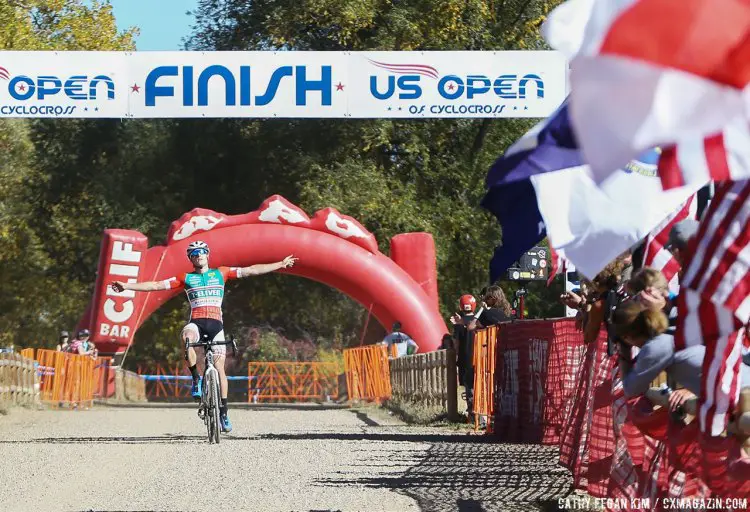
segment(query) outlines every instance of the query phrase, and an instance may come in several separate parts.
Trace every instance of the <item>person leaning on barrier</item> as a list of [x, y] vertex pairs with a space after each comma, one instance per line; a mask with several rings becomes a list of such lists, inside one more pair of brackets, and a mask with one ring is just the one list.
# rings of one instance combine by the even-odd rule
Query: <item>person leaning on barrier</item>
[[[700, 394], [702, 366], [705, 353], [705, 345], [692, 346], [675, 352], [674, 337], [674, 330], [669, 328], [668, 320], [664, 312], [657, 308], [651, 308], [639, 300], [631, 299], [618, 306], [613, 315], [613, 324], [616, 334], [620, 340], [628, 345], [640, 348], [637, 356], [632, 359], [622, 353], [619, 361], [625, 395], [631, 397], [643, 394], [649, 389], [651, 383], [662, 371], [666, 371], [669, 378], [687, 388], [671, 393], [670, 404], [674, 410], [686, 400]], [[743, 364], [741, 370], [741, 387], [750, 386], [750, 367]]]
[[61, 331], [56, 349], [56, 351], [61, 352], [67, 352], [69, 347], [69, 333], [66, 331]]
[[90, 333], [88, 329], [83, 329], [78, 331], [76, 337], [73, 341], [69, 346], [69, 352], [76, 354], [83, 355], [92, 355], [93, 351], [89, 350], [89, 341]]

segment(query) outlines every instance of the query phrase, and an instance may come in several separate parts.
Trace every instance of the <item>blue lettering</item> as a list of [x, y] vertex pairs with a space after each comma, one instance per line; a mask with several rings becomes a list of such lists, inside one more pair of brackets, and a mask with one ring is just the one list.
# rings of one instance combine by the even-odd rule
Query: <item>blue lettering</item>
[[97, 94], [96, 88], [99, 82], [105, 83], [107, 88], [107, 98], [111, 100], [115, 98], [115, 88], [114, 83], [111, 78], [103, 75], [100, 75], [93, 78], [90, 85], [90, 90], [89, 99], [94, 100]]
[[269, 84], [264, 94], [256, 97], [256, 105], [261, 106], [267, 105], [274, 99], [282, 78], [293, 75], [293, 70], [291, 66], [284, 66], [275, 70], [271, 77]]
[[146, 106], [155, 106], [155, 99], [158, 97], [174, 97], [174, 87], [170, 86], [157, 86], [156, 83], [158, 79], [164, 76], [178, 76], [179, 71], [177, 66], [161, 66], [152, 70], [148, 75], [145, 82], [145, 86]]
[[[464, 91], [464, 83], [457, 75], [447, 75], [442, 77], [438, 84], [438, 91], [441, 96], [447, 99], [455, 99], [461, 96]], [[455, 93], [453, 90], [455, 87]]]
[[183, 66], [183, 106], [194, 106], [194, 90], [193, 83], [194, 77], [193, 70], [193, 66]]
[[518, 97], [513, 90], [514, 84], [518, 76], [514, 75], [500, 75], [494, 82], [493, 86], [495, 94], [500, 98], [509, 99], [514, 99]]
[[536, 85], [537, 93], [537, 98], [544, 98], [544, 83], [542, 79], [538, 75], [532, 74], [527, 74], [520, 80], [519, 85], [519, 98], [526, 98], [526, 85], [529, 81], [533, 81]]
[[250, 66], [240, 66], [240, 104], [243, 106], [251, 106], [251, 79]]
[[370, 76], [370, 91], [373, 96], [378, 99], [381, 100], [389, 99], [395, 91], [395, 78], [392, 74], [387, 77], [387, 89], [385, 93], [380, 93], [377, 87], [377, 76]]
[[[475, 95], [483, 94], [489, 91], [491, 83], [487, 77], [480, 75], [469, 75], [467, 78], [467, 98], [470, 99], [474, 98]], [[479, 83], [481, 85], [475, 85], [475, 83]]]
[[72, 99], [80, 100], [84, 100], [89, 99], [83, 91], [83, 85], [87, 80], [87, 76], [80, 75], [71, 77], [64, 83], [65, 94]]
[[[418, 84], [421, 78], [417, 75], [405, 75], [398, 78], [398, 86], [403, 92], [399, 94], [399, 99], [416, 99], [420, 97], [422, 93], [420, 86]], [[409, 83], [411, 82], [417, 82], [415, 83]]]
[[220, 65], [214, 65], [205, 69], [198, 78], [198, 106], [208, 106], [208, 81], [214, 76], [219, 76], [223, 78], [225, 83], [225, 106], [236, 106], [236, 85], [233, 73], [225, 67]]
[[[32, 97], [36, 91], [36, 84], [32, 79], [26, 76], [16, 76], [9, 82], [9, 92], [12, 97], [17, 100], [26, 100]], [[20, 93], [19, 93], [16, 86], [20, 84], [26, 85]]]
[[332, 103], [332, 79], [331, 66], [322, 66], [322, 76], [320, 80], [308, 80], [306, 74], [306, 66], [296, 66], [296, 105], [303, 106], [307, 104], [307, 95], [308, 91], [321, 91], [321, 104], [329, 107]]
[[46, 96], [56, 95], [62, 89], [62, 82], [57, 77], [51, 76], [39, 76], [37, 80], [37, 98], [40, 100], [44, 100]]

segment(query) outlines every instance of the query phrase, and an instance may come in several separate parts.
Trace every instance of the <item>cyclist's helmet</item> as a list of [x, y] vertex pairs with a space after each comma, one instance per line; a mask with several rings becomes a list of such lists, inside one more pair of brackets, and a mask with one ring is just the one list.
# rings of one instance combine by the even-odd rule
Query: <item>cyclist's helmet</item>
[[79, 338], [86, 337], [90, 336], [90, 331], [87, 329], [82, 329], [78, 331], [77, 336]]
[[460, 297], [459, 303], [461, 311], [468, 312], [474, 312], [476, 307], [476, 299], [471, 295], [467, 294]]
[[187, 257], [190, 258], [197, 254], [200, 254], [200, 252], [205, 252], [205, 254], [209, 254], [210, 251], [208, 246], [205, 242], [201, 241], [194, 241], [189, 244], [187, 248]]

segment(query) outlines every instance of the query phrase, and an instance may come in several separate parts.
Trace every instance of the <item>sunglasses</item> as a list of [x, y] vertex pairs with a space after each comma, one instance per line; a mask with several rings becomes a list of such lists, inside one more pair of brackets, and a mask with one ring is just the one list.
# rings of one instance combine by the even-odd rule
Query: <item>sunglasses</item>
[[195, 249], [189, 253], [189, 257], [192, 258], [203, 254], [208, 255], [209, 252], [205, 249]]

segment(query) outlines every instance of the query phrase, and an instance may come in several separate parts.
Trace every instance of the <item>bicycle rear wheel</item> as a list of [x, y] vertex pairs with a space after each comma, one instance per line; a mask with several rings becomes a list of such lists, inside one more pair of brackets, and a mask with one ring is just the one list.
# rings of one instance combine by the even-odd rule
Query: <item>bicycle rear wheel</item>
[[215, 371], [208, 371], [204, 376], [205, 385], [206, 407], [206, 420], [208, 439], [209, 443], [218, 442], [219, 432], [219, 402], [217, 388], [218, 390], [218, 383]]

